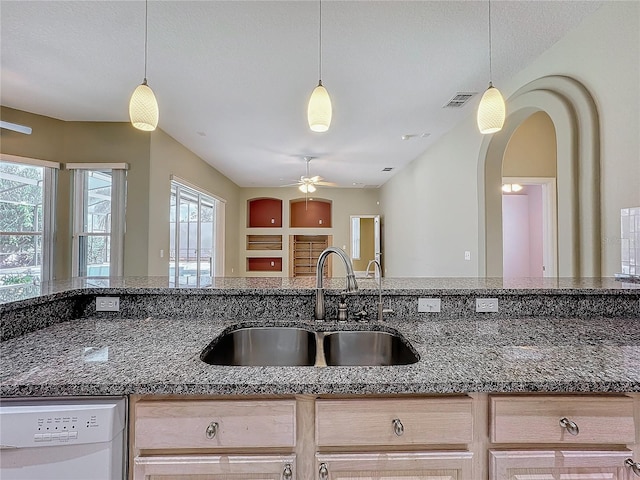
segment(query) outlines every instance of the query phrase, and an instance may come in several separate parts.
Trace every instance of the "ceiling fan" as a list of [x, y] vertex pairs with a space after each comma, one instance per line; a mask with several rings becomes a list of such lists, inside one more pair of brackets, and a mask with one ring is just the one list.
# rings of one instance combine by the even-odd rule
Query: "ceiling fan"
[[310, 163], [313, 158], [314, 157], [307, 156], [303, 157], [306, 162], [306, 175], [301, 176], [299, 181], [297, 183], [286, 185], [284, 186], [290, 186], [297, 185], [299, 190], [305, 194], [312, 193], [316, 191], [316, 186], [321, 186], [336, 187], [337, 184], [329, 182], [325, 182], [323, 177], [317, 176], [310, 177]]

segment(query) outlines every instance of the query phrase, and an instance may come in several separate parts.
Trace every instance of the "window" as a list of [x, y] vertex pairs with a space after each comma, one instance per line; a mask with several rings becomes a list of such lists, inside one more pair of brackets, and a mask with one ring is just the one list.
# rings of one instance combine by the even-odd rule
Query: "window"
[[33, 284], [52, 279], [53, 273], [53, 240], [55, 191], [59, 164], [41, 160], [2, 154], [0, 162], [0, 288], [10, 288], [17, 285]]
[[224, 202], [188, 184], [182, 180], [178, 181], [174, 179], [171, 183], [170, 224], [170, 259], [169, 272], [170, 282], [177, 286], [206, 286], [211, 285], [211, 277], [224, 274]]
[[360, 260], [360, 239], [361, 235], [360, 224], [360, 217], [356, 216], [351, 216], [351, 256], [352, 260]]
[[72, 277], [102, 277], [123, 275], [123, 257], [126, 179], [126, 164], [66, 164], [67, 168], [73, 169], [73, 190], [74, 194], [73, 213], [73, 242]]

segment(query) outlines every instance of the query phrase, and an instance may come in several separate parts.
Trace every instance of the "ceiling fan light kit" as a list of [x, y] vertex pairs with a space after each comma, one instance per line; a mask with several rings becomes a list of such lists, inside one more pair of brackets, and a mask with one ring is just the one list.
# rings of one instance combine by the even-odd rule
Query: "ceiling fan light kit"
[[145, 0], [145, 35], [144, 58], [144, 80], [134, 91], [131, 97], [129, 105], [129, 112], [131, 124], [136, 128], [145, 131], [152, 131], [156, 129], [159, 117], [159, 110], [156, 98], [152, 90], [147, 83], [147, 40], [148, 34], [147, 30], [148, 16], [148, 0]]
[[480, 133], [485, 134], [490, 134], [500, 131], [503, 127], [506, 115], [506, 108], [504, 100], [498, 89], [493, 86], [492, 81], [492, 53], [491, 30], [491, 1], [489, 0], [488, 20], [489, 26], [489, 61], [490, 79], [489, 86], [482, 97], [478, 108], [477, 117], [477, 123]]

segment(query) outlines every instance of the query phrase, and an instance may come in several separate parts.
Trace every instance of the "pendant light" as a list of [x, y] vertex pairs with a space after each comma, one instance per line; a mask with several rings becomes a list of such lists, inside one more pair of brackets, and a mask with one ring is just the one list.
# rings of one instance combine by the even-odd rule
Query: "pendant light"
[[154, 93], [147, 83], [147, 36], [148, 0], [145, 0], [145, 36], [144, 59], [144, 81], [134, 91], [130, 100], [129, 109], [130, 121], [135, 128], [145, 131], [152, 131], [156, 129], [158, 123], [159, 111], [157, 102]]
[[491, 22], [491, 1], [489, 0], [489, 59], [490, 77], [489, 86], [482, 97], [478, 108], [477, 117], [477, 123], [479, 130], [482, 134], [490, 134], [501, 130], [505, 121], [506, 109], [504, 100], [498, 89], [493, 86], [492, 81], [492, 63]]
[[308, 105], [308, 121], [310, 129], [315, 132], [326, 132], [329, 128], [332, 116], [332, 107], [329, 95], [321, 80], [322, 74], [322, 0], [319, 0], [319, 61], [319, 82], [317, 87], [312, 92]]

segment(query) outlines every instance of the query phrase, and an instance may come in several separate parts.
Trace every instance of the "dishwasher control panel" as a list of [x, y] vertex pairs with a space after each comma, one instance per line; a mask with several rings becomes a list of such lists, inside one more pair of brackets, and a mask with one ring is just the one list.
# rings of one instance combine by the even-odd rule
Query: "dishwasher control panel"
[[74, 443], [95, 443], [111, 441], [122, 429], [125, 419], [125, 411], [124, 402], [90, 400], [82, 404], [74, 403], [47, 403], [43, 401], [19, 403], [2, 400], [0, 407], [0, 443], [3, 448], [55, 445]]

